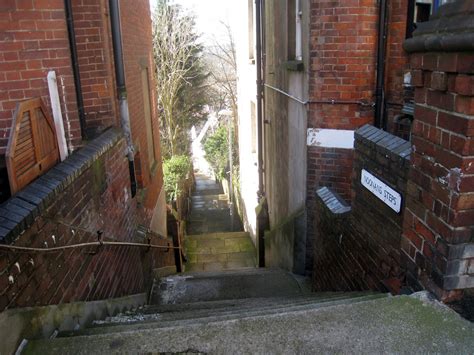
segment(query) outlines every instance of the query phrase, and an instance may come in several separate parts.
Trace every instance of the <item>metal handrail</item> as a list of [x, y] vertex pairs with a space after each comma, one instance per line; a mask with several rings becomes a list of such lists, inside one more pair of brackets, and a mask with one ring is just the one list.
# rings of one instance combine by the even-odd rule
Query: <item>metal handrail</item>
[[41, 248], [25, 247], [10, 245], [0, 244], [0, 252], [3, 250], [18, 252], [31, 253], [49, 253], [58, 252], [71, 249], [90, 247], [112, 246], [115, 247], [136, 247], [152, 249], [165, 249], [167, 250], [182, 249], [182, 247], [163, 246], [151, 244], [138, 243], [124, 242], [114, 242], [98, 241], [96, 242], [92, 242], [76, 244], [47, 248]]

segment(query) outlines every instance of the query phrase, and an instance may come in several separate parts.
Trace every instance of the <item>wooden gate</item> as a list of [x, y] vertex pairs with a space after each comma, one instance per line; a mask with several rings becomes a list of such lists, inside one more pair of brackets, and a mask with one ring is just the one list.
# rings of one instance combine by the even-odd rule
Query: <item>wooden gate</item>
[[6, 161], [11, 191], [12, 195], [46, 172], [60, 161], [59, 151], [54, 123], [40, 98], [36, 98], [19, 103], [16, 111], [8, 144], [6, 154]]

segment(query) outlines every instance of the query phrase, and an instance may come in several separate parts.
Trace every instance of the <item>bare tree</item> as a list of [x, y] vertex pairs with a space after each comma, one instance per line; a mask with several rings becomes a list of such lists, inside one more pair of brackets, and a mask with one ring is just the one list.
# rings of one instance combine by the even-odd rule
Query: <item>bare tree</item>
[[210, 65], [211, 86], [213, 86], [217, 89], [219, 98], [223, 101], [222, 105], [231, 110], [233, 114], [235, 125], [238, 121], [237, 90], [237, 64], [235, 43], [231, 28], [229, 24], [221, 21], [224, 31], [224, 40], [214, 40], [213, 44], [208, 47], [208, 53]]
[[187, 87], [197, 86], [191, 89], [199, 91], [204, 74], [200, 56], [203, 49], [198, 42], [198, 37], [195, 32], [195, 24], [194, 17], [184, 11], [180, 6], [171, 4], [166, 0], [159, 0], [153, 20], [153, 40], [158, 102], [163, 119], [162, 124], [162, 141], [165, 146], [164, 153], [169, 156], [183, 153], [183, 145], [187, 146], [183, 139], [187, 136], [192, 116], [192, 112], [180, 113], [180, 107], [187, 107], [187, 112], [191, 106], [196, 111], [200, 111], [202, 104], [201, 100], [198, 105], [194, 105], [196, 95], [183, 94]]

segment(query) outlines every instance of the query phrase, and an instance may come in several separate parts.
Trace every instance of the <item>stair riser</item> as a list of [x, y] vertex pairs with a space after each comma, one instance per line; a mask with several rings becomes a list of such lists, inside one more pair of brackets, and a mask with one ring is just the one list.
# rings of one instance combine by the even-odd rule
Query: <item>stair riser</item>
[[242, 319], [294, 312], [301, 312], [310, 310], [314, 310], [326, 307], [332, 307], [344, 304], [352, 304], [374, 300], [385, 296], [371, 296], [367, 297], [361, 297], [354, 299], [346, 300], [331, 301], [323, 303], [309, 304], [291, 307], [286, 307], [274, 309], [258, 310], [251, 312], [247, 312], [243, 314], [238, 312], [237, 313], [233, 312], [219, 316], [213, 316], [180, 320], [163, 320], [137, 323], [133, 324], [109, 326], [93, 328], [91, 328], [77, 334], [75, 335], [94, 335], [115, 333], [125, 331], [132, 331], [150, 329], [165, 328], [179, 326], [190, 326], [200, 324], [208, 324], [214, 322]]

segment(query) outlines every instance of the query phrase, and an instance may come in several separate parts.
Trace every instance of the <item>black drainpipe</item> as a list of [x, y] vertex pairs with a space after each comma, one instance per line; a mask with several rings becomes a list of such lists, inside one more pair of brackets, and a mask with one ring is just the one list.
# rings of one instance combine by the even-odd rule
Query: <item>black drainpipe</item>
[[262, 17], [261, 8], [261, 0], [255, 0], [256, 8], [256, 54], [257, 98], [257, 121], [258, 143], [258, 180], [259, 196], [263, 198], [264, 194], [263, 174], [264, 170], [263, 161], [263, 113], [262, 106], [263, 93], [262, 70], [262, 34], [261, 15]]
[[79, 115], [79, 119], [81, 132], [81, 137], [85, 140], [87, 137], [86, 130], [84, 106], [80, 75], [76, 42], [75, 35], [75, 31], [73, 19], [73, 14], [71, 0], [65, 0], [65, 11], [71, 55], [76, 97]]
[[265, 267], [265, 255], [264, 234], [268, 227], [268, 214], [267, 203], [265, 199], [264, 172], [265, 172], [264, 161], [264, 127], [263, 123], [264, 119], [263, 101], [264, 97], [263, 92], [264, 88], [263, 83], [263, 75], [262, 71], [263, 61], [262, 46], [264, 31], [262, 28], [263, 8], [263, 0], [255, 0], [256, 10], [256, 59], [257, 93], [257, 121], [258, 143], [258, 195], [259, 203], [261, 206], [259, 214], [257, 216], [257, 234], [258, 256], [258, 267]]
[[377, 128], [386, 129], [385, 110], [385, 59], [386, 55], [387, 23], [387, 0], [380, 0], [379, 15], [377, 54], [376, 94], [375, 111], [375, 125]]
[[131, 193], [132, 197], [135, 197], [137, 189], [137, 185], [135, 173], [134, 150], [131, 134], [130, 121], [124, 68], [120, 19], [120, 15], [119, 0], [110, 0], [109, 3], [113, 46], [114, 54], [115, 72], [116, 76], [117, 92], [119, 103], [121, 124], [127, 143], [128, 148], [127, 155], [129, 162], [129, 168], [131, 184]]

